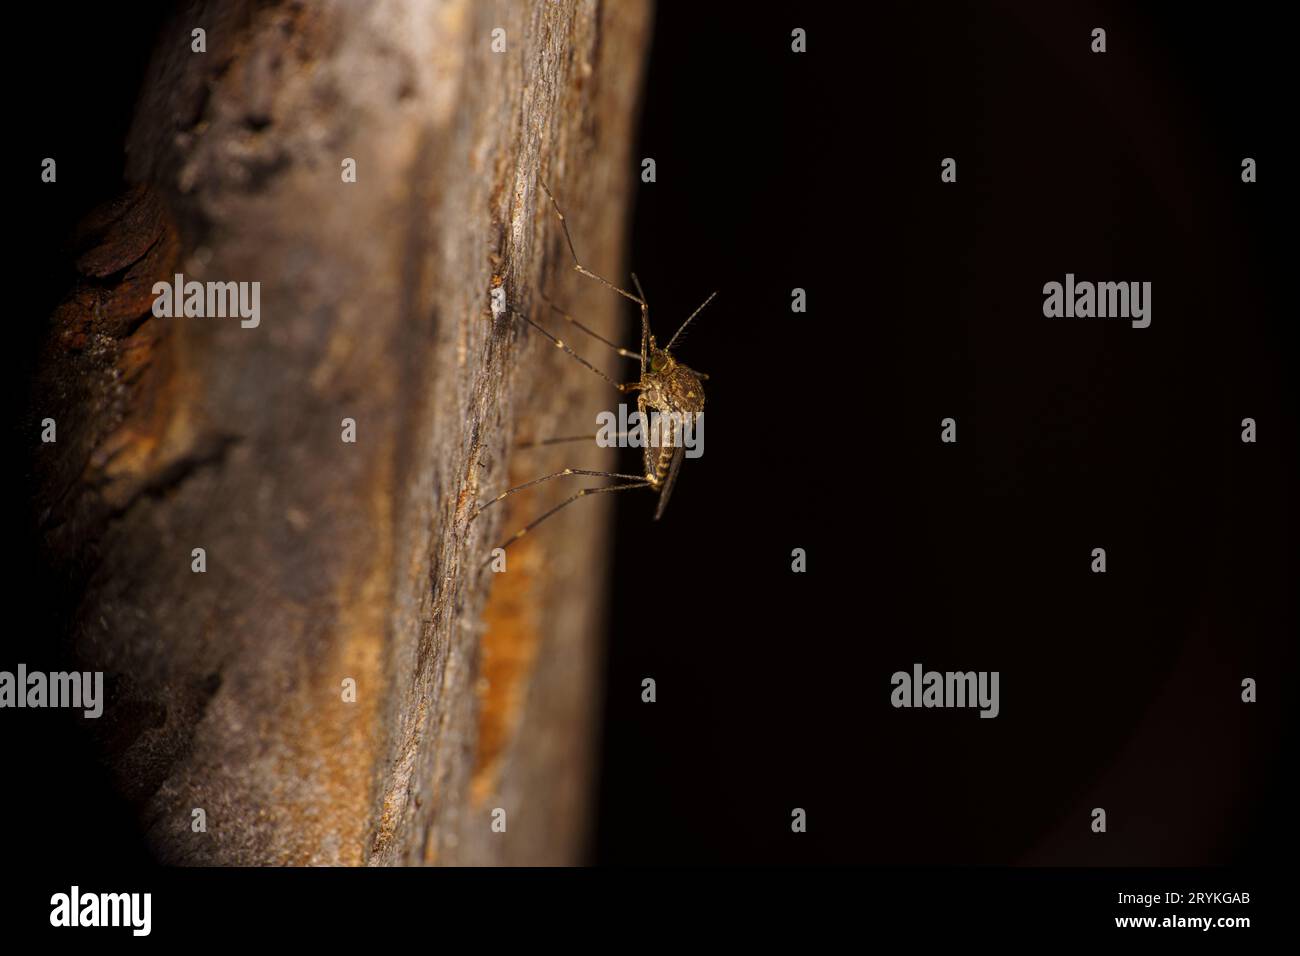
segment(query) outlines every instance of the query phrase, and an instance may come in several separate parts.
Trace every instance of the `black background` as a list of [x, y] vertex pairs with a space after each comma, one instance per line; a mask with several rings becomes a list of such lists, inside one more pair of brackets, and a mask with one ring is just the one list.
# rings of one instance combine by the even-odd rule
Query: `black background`
[[[652, 500], [619, 501], [597, 860], [613, 861], [1192, 864], [1257, 861], [1290, 837], [1282, 728], [1295, 665], [1295, 407], [1283, 257], [1291, 206], [1283, 203], [1284, 31], [1255, 16], [1130, 5], [835, 5], [834, 11], [746, 14], [702, 4], [661, 5], [637, 155], [656, 158], [658, 182], [639, 186], [633, 255], [663, 339], [712, 288], [722, 290], [676, 353], [709, 376], [705, 456], [686, 463], [664, 520], [652, 523]], [[917, 662], [938, 670], [1000, 670], [1002, 715], [892, 709], [890, 675]], [[1111, 320], [1046, 320], [1041, 286], [1069, 272], [1082, 279], [1152, 281], [1152, 327]], [[808, 30], [808, 54], [789, 52], [790, 27]], [[1259, 704], [1239, 701], [1244, 676], [1260, 681]], [[1259, 421], [1259, 444], [1240, 443], [1240, 420]], [[958, 420], [958, 444], [939, 442], [941, 418]], [[1088, 831], [1094, 806], [1108, 809], [1107, 835]], [[1245, 155], [1259, 160], [1261, 182], [1240, 182]], [[958, 159], [958, 183], [940, 183], [940, 159]], [[1092, 27], [1108, 29], [1108, 53], [1090, 53]], [[791, 808], [808, 810], [808, 833], [790, 833]], [[1092, 548], [1107, 548], [1108, 573], [1090, 573]], [[792, 288], [808, 290], [808, 313], [791, 314]], [[791, 573], [791, 548], [807, 549], [808, 573]], [[641, 703], [640, 680], [657, 679], [658, 703]]]
[[[656, 158], [658, 182], [638, 186], [631, 262], [646, 286], [661, 341], [714, 288], [721, 292], [676, 351], [685, 363], [710, 374], [705, 457], [687, 462], [665, 519], [656, 525], [649, 495], [619, 501], [594, 861], [1137, 864], [1261, 863], [1294, 841], [1293, 791], [1281, 776], [1294, 746], [1294, 712], [1296, 416], [1284, 254], [1292, 218], [1280, 132], [1291, 123], [1284, 29], [1257, 11], [1045, 4], [763, 8], [667, 2], [659, 10], [636, 155]], [[121, 143], [165, 2], [130, 7], [15, 11], [14, 34], [28, 51], [53, 55], [9, 83], [23, 147], [7, 150], [17, 236], [8, 286], [23, 304], [10, 325], [9, 408], [24, 410], [31, 364], [48, 315], [72, 275], [59, 249], [73, 223], [120, 187]], [[73, 861], [144, 862], [131, 813], [117, 801], [70, 718], [56, 730], [38, 713], [5, 714], [7, 825], [15, 852]], [[12, 660], [54, 670], [64, 600], [39, 565], [20, 487], [8, 547]], [[932, 669], [1001, 671], [1001, 715], [891, 709], [889, 676], [918, 662]], [[1081, 279], [1152, 281], [1153, 324], [1043, 318], [1041, 287], [1069, 271]], [[32, 176], [32, 154], [65, 156], [54, 200]], [[14, 413], [10, 449], [30, 447], [30, 417]], [[1108, 809], [1109, 833], [1088, 832], [1091, 807]], [[1109, 53], [1089, 53], [1092, 27], [1107, 27]], [[1260, 703], [1240, 703], [1240, 680], [1259, 680]], [[940, 419], [958, 420], [958, 444], [939, 443]], [[1241, 183], [1240, 159], [1258, 159], [1260, 183]], [[791, 27], [808, 30], [809, 53], [790, 53]], [[1241, 418], [1259, 421], [1259, 443], [1239, 442]], [[1107, 548], [1108, 574], [1089, 573], [1092, 548]], [[957, 158], [958, 183], [940, 183], [939, 161]], [[790, 833], [791, 808], [808, 810], [808, 833]], [[792, 288], [807, 289], [808, 313], [790, 313]], [[807, 549], [808, 573], [790, 572], [793, 547]], [[657, 679], [658, 703], [640, 702], [643, 677]], [[22, 454], [8, 468], [21, 485]]]

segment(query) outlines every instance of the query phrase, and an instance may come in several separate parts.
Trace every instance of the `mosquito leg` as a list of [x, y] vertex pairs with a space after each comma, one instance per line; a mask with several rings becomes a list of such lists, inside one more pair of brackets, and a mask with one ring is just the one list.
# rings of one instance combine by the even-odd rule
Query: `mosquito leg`
[[[655, 456], [652, 452], [649, 441], [642, 447], [643, 455], [644, 477], [653, 483], [657, 483], [657, 473], [654, 460]], [[641, 421], [649, 421], [647, 410], [648, 406], [645, 400], [644, 394], [638, 396], [638, 411], [641, 416]]]
[[[588, 495], [649, 487], [649, 483], [643, 480], [639, 480], [632, 483], [617, 485], [587, 488], [583, 489], [546, 512], [525, 526], [504, 542], [497, 546], [501, 549], [505, 549], [535, 528], [545, 520], [568, 505], [581, 498]], [[485, 565], [493, 559], [489, 556], [483, 563]]]
[[594, 338], [616, 351], [619, 355], [633, 359], [639, 358], [638, 354], [634, 352], [621, 347], [610, 341], [580, 322], [553, 302], [540, 288], [537, 293], [549, 307], [567, 321]]
[[[589, 433], [582, 435], [561, 437], [518, 443], [513, 447], [517, 449], [528, 448], [584, 440], [591, 441], [599, 438], [599, 434], [593, 435]], [[617, 439], [623, 439], [627, 437], [628, 432], [620, 432], [610, 437]]]
[[619, 383], [602, 371], [591, 364], [560, 339], [552, 334], [521, 311], [519, 315], [530, 325], [544, 336], [555, 346], [563, 350], [585, 367], [603, 379], [621, 392], [629, 391], [629, 386]]
[[581, 264], [569, 232], [565, 218], [549, 188], [545, 182], [539, 178], [539, 182], [548, 197], [561, 224], [565, 238], [575, 264], [575, 270], [582, 274], [603, 284], [612, 290], [640, 305], [644, 313], [647, 307], [644, 300], [619, 287], [603, 277], [589, 270]]
[[644, 481], [644, 476], [569, 468], [541, 477], [507, 490], [476, 509], [470, 517], [471, 523], [484, 510], [491, 505], [504, 499], [510, 495], [538, 484], [555, 478], [575, 475], [583, 476], [613, 478], [637, 481]]
[[642, 304], [641, 319], [642, 328], [641, 351], [641, 378], [645, 378], [647, 365], [649, 357], [648, 352], [650, 336], [650, 331], [648, 317], [648, 303], [645, 298], [644, 292], [636, 274], [632, 272], [632, 279], [641, 297]]

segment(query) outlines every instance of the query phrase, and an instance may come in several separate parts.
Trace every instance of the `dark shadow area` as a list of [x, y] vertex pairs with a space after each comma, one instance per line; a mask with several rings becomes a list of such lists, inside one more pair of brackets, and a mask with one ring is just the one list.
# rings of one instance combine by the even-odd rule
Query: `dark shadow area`
[[[632, 261], [666, 331], [716, 287], [722, 292], [679, 350], [682, 361], [710, 373], [705, 455], [685, 466], [666, 518], [655, 525], [647, 500], [619, 501], [597, 854], [601, 862], [1039, 863], [1089, 865], [1246, 863], [1267, 858], [1289, 832], [1285, 687], [1295, 674], [1295, 398], [1283, 259], [1290, 217], [1280, 136], [1289, 96], [1285, 28], [1254, 16], [1193, 14], [1179, 5], [1062, 10], [1059, 4], [921, 11], [904, 4], [786, 13], [661, 4], [637, 156], [657, 159], [658, 182], [640, 185]], [[928, 669], [1000, 671], [1001, 716], [890, 707], [891, 674], [920, 662]], [[1070, 272], [1080, 279], [1153, 282], [1153, 324], [1044, 318], [1042, 286]], [[1240, 702], [1240, 680], [1271, 688], [1252, 706]], [[1243, 417], [1262, 423], [1259, 444], [1239, 441]], [[1260, 183], [1241, 183], [1241, 157], [1258, 159]], [[790, 53], [791, 28], [807, 29], [809, 53]], [[1108, 29], [1108, 53], [1089, 51], [1092, 27]], [[1095, 806], [1110, 816], [1105, 837], [1088, 832]], [[940, 419], [957, 419], [958, 443], [940, 443]], [[958, 182], [940, 184], [942, 158], [958, 159]], [[789, 832], [793, 807], [808, 810], [808, 833]], [[1090, 573], [1092, 548], [1107, 548], [1107, 574]], [[791, 314], [793, 288], [807, 289], [808, 313]], [[807, 574], [790, 572], [794, 547], [808, 550]], [[657, 680], [657, 703], [641, 703], [642, 678]]]
[[[38, 526], [43, 516], [31, 513], [32, 483], [30, 460], [41, 417], [30, 408], [30, 380], [51, 312], [73, 284], [71, 241], [74, 227], [92, 210], [122, 194], [123, 144], [156, 33], [174, 4], [155, 0], [131, 5], [129, 16], [113, 5], [78, 5], [75, 15], [62, 5], [22, 5], [10, 11], [12, 35], [24, 49], [47, 57], [37, 75], [11, 83], [14, 128], [21, 131], [20, 147], [6, 151], [7, 177], [17, 194], [11, 287], [19, 290], [19, 313], [11, 317], [6, 386], [7, 427], [9, 491], [14, 506], [11, 535], [6, 536], [8, 606], [18, 612], [1, 668], [12, 671], [20, 661], [30, 670], [53, 671], [67, 668], [66, 641], [74, 582], [57, 579], [40, 560]], [[115, 792], [107, 769], [101, 765], [79, 712], [6, 710], [3, 716], [5, 754], [14, 775], [6, 788], [6, 837], [18, 858], [136, 865], [149, 863], [132, 810]], [[43, 183], [39, 175], [46, 156], [57, 162], [57, 183]]]

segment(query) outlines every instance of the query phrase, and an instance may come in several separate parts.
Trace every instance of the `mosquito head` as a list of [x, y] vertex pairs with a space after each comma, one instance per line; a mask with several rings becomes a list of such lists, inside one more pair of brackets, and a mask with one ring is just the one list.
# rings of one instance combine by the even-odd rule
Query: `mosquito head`
[[652, 337], [650, 345], [648, 371], [652, 374], [664, 374], [672, 370], [677, 363], [668, 351], [657, 347]]

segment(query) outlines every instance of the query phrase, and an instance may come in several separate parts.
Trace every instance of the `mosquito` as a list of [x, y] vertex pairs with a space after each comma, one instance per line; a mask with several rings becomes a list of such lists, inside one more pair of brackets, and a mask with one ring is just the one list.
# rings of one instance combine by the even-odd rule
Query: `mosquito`
[[[636, 295], [586, 268], [579, 260], [565, 217], [545, 181], [539, 181], [561, 225], [576, 271], [639, 305], [641, 317], [641, 345], [639, 354], [609, 341], [559, 308], [542, 293], [547, 304], [567, 321], [626, 358], [640, 360], [640, 380], [621, 384], [579, 355], [569, 345], [526, 315], [521, 315], [537, 332], [623, 394], [637, 392], [637, 405], [643, 422], [647, 420], [647, 409], [681, 422], [703, 411], [705, 397], [702, 383], [708, 376], [684, 366], [670, 352], [686, 328], [717, 295], [715, 290], [681, 325], [665, 347], [660, 348], [650, 330], [648, 302], [636, 273], [631, 273]], [[586, 495], [648, 488], [659, 496], [654, 519], [662, 518], [678, 476], [684, 453], [669, 429], [661, 434], [658, 443], [643, 445], [644, 475], [567, 468], [511, 488], [479, 507], [471, 516], [471, 522], [488, 507], [516, 493], [552, 479], [573, 476], [614, 479], [622, 483], [583, 488], [520, 529], [498, 547], [505, 549], [562, 509]], [[587, 435], [533, 442], [538, 445], [589, 439]]]

